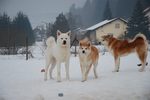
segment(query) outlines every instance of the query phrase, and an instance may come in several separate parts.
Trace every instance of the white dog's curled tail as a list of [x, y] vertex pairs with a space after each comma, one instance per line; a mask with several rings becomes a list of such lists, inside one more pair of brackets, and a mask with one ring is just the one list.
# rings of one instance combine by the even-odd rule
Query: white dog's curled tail
[[55, 44], [55, 38], [51, 36], [46, 40], [46, 44], [49, 48], [50, 47]]

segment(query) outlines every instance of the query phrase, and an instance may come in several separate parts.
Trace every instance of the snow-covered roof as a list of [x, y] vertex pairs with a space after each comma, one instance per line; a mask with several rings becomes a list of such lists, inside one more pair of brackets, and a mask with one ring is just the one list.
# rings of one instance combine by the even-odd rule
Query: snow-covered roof
[[90, 27], [85, 30], [87, 31], [91, 31], [96, 29], [102, 26], [114, 21], [118, 19], [119, 19], [127, 23], [127, 21], [121, 18], [116, 18], [109, 20], [105, 20]]
[[150, 12], [150, 7], [148, 7], [143, 11], [147, 13]]

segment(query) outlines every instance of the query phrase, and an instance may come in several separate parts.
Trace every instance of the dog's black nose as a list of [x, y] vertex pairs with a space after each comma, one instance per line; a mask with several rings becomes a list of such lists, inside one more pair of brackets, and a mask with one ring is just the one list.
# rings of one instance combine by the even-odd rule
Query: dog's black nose
[[66, 41], [63, 41], [64, 46], [66, 43]]
[[85, 51], [82, 51], [82, 53], [85, 53]]

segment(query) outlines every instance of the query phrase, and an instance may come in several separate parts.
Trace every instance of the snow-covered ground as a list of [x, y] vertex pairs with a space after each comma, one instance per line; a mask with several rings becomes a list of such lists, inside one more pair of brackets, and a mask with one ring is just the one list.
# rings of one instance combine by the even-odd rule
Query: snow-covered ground
[[[56, 82], [56, 67], [54, 70], [53, 75], [55, 79], [53, 80], [44, 81], [43, 78], [44, 73], [39, 72], [44, 68], [45, 63], [44, 58], [40, 57], [40, 58], [29, 59], [27, 62], [22, 55], [18, 56], [4, 56], [0, 55], [0, 100], [150, 100], [150, 51], [147, 60], [149, 63], [144, 72], [138, 72], [139, 67], [136, 65], [140, 62], [135, 54], [134, 54], [121, 58], [120, 72], [114, 73], [112, 71], [114, 67], [114, 60], [111, 54], [107, 53], [104, 55], [100, 55], [99, 64], [97, 69], [99, 77], [98, 79], [94, 79], [93, 70], [91, 70], [87, 81], [85, 82], [81, 82], [81, 74], [79, 61], [78, 57], [71, 56], [70, 65], [70, 81], [65, 80], [65, 75], [64, 64], [62, 67], [62, 82]], [[62, 97], [58, 96], [59, 93], [63, 93]]]

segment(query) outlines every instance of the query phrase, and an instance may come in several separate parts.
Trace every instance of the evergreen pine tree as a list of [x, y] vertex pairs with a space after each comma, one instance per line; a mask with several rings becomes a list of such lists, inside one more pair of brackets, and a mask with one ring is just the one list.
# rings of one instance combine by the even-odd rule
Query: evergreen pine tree
[[15, 34], [14, 35], [15, 40], [14, 41], [17, 46], [25, 46], [26, 42], [26, 38], [28, 38], [28, 42], [29, 44], [27, 45], [32, 45], [35, 41], [35, 39], [31, 25], [29, 20], [28, 17], [21, 12], [19, 12], [16, 17], [15, 17], [13, 21], [14, 29], [15, 33], [14, 31]]
[[138, 0], [135, 6], [135, 8], [131, 17], [129, 20], [128, 24], [127, 25], [127, 29], [128, 33], [127, 33], [126, 37], [131, 38], [133, 38], [136, 34], [141, 33], [143, 33], [147, 38], [148, 39], [150, 40], [150, 33], [148, 27], [149, 29], [149, 22], [147, 16], [146, 18], [144, 11], [143, 13], [144, 10], [141, 4], [140, 0]]
[[150, 7], [150, 0], [143, 0], [141, 1], [145, 10], [147, 8]]
[[93, 11], [92, 7], [91, 2], [90, 0], [86, 0], [86, 1], [82, 9], [82, 15], [81, 13], [82, 17], [82, 20], [84, 24], [84, 27], [88, 27], [91, 26], [93, 19], [92, 20], [93, 15]]
[[53, 36], [56, 38], [57, 37], [56, 33], [58, 29], [59, 30], [62, 32], [66, 32], [70, 30], [68, 22], [66, 18], [63, 14], [64, 13], [62, 13], [57, 16], [59, 17], [56, 17], [56, 20], [52, 27], [52, 31], [51, 31]]
[[76, 23], [75, 15], [74, 17], [73, 15], [70, 11], [68, 14], [67, 20], [69, 25], [70, 30], [72, 31], [76, 29], [77, 28]]
[[0, 15], [0, 47], [5, 47], [9, 46], [9, 43], [10, 31], [11, 20], [9, 16], [5, 13], [2, 14], [4, 15]]
[[107, 0], [93, 0], [93, 8], [94, 14], [93, 12], [94, 17], [93, 15], [93, 21], [94, 23], [92, 24], [96, 24], [102, 21], [103, 11], [105, 6], [104, 5], [106, 1]]
[[103, 15], [103, 20], [108, 20], [112, 19], [112, 15], [110, 7], [109, 0], [107, 0], [106, 4]]
[[[118, 0], [118, 3], [116, 5], [116, 12], [115, 16], [117, 17], [121, 17], [125, 19], [129, 18], [131, 16], [134, 9], [135, 3], [136, 5], [137, 0]], [[142, 1], [143, 0], [141, 0], [141, 1]]]

